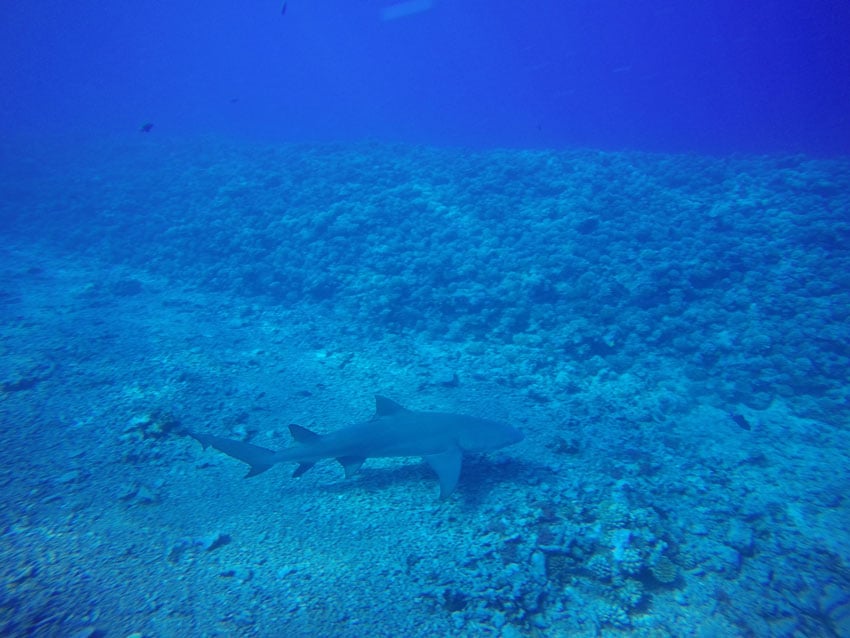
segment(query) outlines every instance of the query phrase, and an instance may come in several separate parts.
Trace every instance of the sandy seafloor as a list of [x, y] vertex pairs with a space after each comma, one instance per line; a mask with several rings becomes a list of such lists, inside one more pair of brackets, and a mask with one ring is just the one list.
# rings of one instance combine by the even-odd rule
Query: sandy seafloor
[[[850, 438], [848, 392], [850, 349], [850, 161], [802, 157], [702, 157], [593, 152], [471, 152], [399, 146], [260, 146], [214, 140], [168, 141], [144, 137], [60, 146], [6, 144], [2, 150], [0, 285], [0, 384], [2, 512], [0, 634], [44, 636], [823, 636], [850, 636]], [[295, 480], [288, 465], [244, 481], [245, 465], [179, 434], [189, 428], [277, 449], [290, 445], [286, 424], [296, 422], [322, 433], [371, 416], [376, 392], [412, 408], [454, 411], [509, 421], [527, 434], [520, 444], [465, 461], [457, 492], [441, 503], [431, 470], [417, 458], [372, 460], [351, 480], [330, 460]], [[728, 413], [742, 414], [751, 429], [738, 425]]]

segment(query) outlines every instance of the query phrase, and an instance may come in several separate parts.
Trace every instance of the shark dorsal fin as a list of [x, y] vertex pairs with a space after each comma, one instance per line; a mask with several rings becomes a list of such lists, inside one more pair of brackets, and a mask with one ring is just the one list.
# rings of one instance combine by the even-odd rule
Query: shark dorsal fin
[[375, 396], [376, 402], [376, 417], [387, 416], [409, 411], [399, 404], [385, 397], [378, 395]]
[[321, 438], [319, 434], [313, 432], [302, 426], [295, 424], [290, 424], [289, 427], [290, 432], [294, 440], [299, 443], [309, 443], [314, 442]]

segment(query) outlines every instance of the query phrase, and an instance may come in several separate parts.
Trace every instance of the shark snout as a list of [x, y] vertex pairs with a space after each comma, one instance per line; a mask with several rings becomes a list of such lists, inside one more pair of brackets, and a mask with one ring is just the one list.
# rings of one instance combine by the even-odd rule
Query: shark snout
[[518, 429], [506, 423], [498, 423], [498, 429], [499, 433], [497, 447], [498, 448], [518, 443], [524, 439], [524, 433]]
[[524, 433], [520, 430], [509, 425], [504, 425], [503, 435], [504, 437], [504, 446], [512, 445], [521, 442], [525, 437]]

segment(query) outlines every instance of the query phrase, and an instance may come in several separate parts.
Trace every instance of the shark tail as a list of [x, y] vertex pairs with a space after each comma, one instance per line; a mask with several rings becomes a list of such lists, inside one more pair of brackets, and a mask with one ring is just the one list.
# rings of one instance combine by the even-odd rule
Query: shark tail
[[264, 472], [277, 462], [275, 451], [240, 441], [189, 431], [188, 434], [202, 445], [204, 449], [212, 447], [236, 459], [249, 464], [250, 468], [245, 478], [255, 476]]

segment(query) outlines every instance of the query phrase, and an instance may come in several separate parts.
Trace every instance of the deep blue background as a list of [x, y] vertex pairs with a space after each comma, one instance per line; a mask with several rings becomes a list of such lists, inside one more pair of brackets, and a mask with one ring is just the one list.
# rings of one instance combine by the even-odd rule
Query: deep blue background
[[497, 0], [434, 0], [432, 9], [389, 22], [380, 18], [387, 0], [289, 0], [285, 16], [278, 0], [140, 2], [79, 0], [65, 3], [4, 2], [0, 11], [0, 133], [134, 133], [145, 120], [155, 122], [154, 135], [216, 133], [286, 140], [351, 139], [372, 138], [442, 144], [593, 147], [712, 152], [802, 151], [819, 154], [850, 153], [850, 1], [684, 1], [566, 0], [526, 3]]

